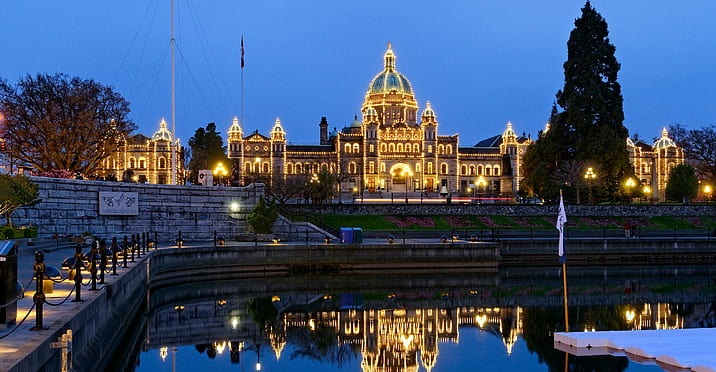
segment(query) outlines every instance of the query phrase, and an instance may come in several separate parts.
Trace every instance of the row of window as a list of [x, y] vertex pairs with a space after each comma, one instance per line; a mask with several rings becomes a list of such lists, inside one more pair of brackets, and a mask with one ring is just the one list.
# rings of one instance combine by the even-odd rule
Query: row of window
[[[129, 163], [128, 169], [143, 169], [147, 168], [147, 161], [145, 158], [141, 158], [137, 159], [132, 157], [128, 159], [128, 165]], [[167, 165], [167, 160], [163, 157], [158, 157], [156, 164], [156, 169], [166, 169]], [[117, 169], [117, 159], [107, 159], [107, 169]]]
[[[387, 143], [380, 143], [380, 152], [413, 152], [418, 153], [421, 151], [420, 144], [400, 143], [394, 144], [396, 143], [385, 144]], [[344, 153], [360, 153], [360, 147], [358, 143], [346, 143], [344, 146]], [[438, 154], [453, 154], [453, 149], [452, 145], [441, 145], [443, 144], [437, 146], [438, 150]], [[428, 144], [428, 153], [433, 153], [433, 146]], [[371, 143], [369, 152], [374, 152], [374, 145]]]
[[[331, 172], [334, 172], [335, 168], [333, 164], [329, 165], [325, 163], [304, 163], [288, 163], [286, 166], [286, 174], [316, 173], [330, 169]], [[500, 176], [500, 166], [482, 165], [462, 165], [460, 175], [475, 175]], [[349, 162], [347, 170], [349, 174], [358, 174], [358, 166], [356, 162]], [[440, 174], [448, 174], [449, 168], [447, 163], [440, 164]], [[246, 163], [245, 172], [258, 172], [257, 167], [252, 167], [252, 163]], [[368, 164], [368, 173], [375, 174], [375, 163], [371, 160]], [[433, 170], [433, 163], [429, 161], [426, 165], [428, 174], [432, 174]], [[413, 168], [417, 174], [422, 171], [421, 163], [416, 163]], [[385, 173], [387, 169], [385, 163], [380, 163], [380, 172]], [[268, 173], [268, 163], [264, 163], [262, 172]]]

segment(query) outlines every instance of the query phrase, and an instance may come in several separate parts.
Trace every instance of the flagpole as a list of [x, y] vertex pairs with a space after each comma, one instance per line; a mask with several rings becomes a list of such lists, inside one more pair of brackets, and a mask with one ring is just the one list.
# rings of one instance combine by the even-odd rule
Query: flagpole
[[564, 310], [565, 328], [565, 332], [569, 332], [568, 302], [567, 277], [566, 257], [564, 256], [563, 239], [564, 233], [563, 226], [566, 221], [566, 213], [564, 209], [562, 191], [560, 188], [560, 217], [557, 218], [561, 220], [560, 229], [560, 239], [559, 243], [560, 247], [560, 255], [562, 263], [563, 291], [563, 302]]
[[241, 51], [240, 49], [241, 57], [241, 62], [240, 66], [241, 70], [241, 123], [244, 127], [245, 129], [244, 112], [244, 45], [243, 34], [241, 37]]

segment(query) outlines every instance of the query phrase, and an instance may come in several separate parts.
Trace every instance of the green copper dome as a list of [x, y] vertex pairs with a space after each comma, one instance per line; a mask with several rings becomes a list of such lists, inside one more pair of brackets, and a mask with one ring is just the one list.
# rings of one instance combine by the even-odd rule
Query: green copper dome
[[392, 50], [390, 43], [385, 54], [385, 66], [383, 71], [375, 76], [369, 85], [368, 94], [381, 93], [385, 93], [393, 91], [406, 94], [413, 94], [412, 88], [410, 83], [406, 77], [395, 69], [395, 55]]

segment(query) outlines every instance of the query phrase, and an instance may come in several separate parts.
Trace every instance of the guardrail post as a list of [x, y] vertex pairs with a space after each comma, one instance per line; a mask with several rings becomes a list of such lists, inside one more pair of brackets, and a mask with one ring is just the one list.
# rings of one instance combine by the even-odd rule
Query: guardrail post
[[43, 305], [46, 299], [43, 286], [43, 281], [45, 274], [44, 253], [40, 251], [35, 251], [35, 264], [32, 266], [35, 274], [36, 286], [36, 291], [33, 297], [33, 303], [35, 304], [36, 314], [36, 325], [30, 330], [46, 330], [47, 328], [43, 326]]

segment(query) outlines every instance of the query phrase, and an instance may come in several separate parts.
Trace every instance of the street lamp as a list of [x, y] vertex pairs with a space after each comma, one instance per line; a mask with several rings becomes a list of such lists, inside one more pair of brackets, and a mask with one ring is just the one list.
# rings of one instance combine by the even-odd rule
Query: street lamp
[[631, 202], [632, 196], [632, 192], [634, 188], [636, 185], [636, 181], [632, 178], [631, 177], [626, 180], [625, 184], [627, 192], [629, 199], [630, 204]]
[[703, 189], [703, 193], [704, 193], [706, 201], [710, 201], [713, 190], [711, 186], [707, 184], [708, 185], [704, 185]]
[[254, 181], [254, 183], [258, 182], [259, 177], [260, 173], [260, 165], [261, 159], [260, 157], [256, 157], [254, 161], [255, 162], [254, 167], [254, 168], [256, 175]]
[[479, 176], [477, 180], [476, 181], [476, 187], [478, 190], [478, 204], [482, 203], [481, 202], [480, 198], [481, 198], [480, 193], [485, 190], [484, 189], [487, 184], [487, 182], [484, 178], [483, 176]]
[[642, 190], [642, 194], [643, 193], [646, 200], [649, 201], [651, 200], [651, 194], [652, 190], [649, 185], [645, 185]]
[[218, 163], [214, 170], [213, 171], [214, 177], [215, 175], [218, 179], [218, 184], [221, 185], [223, 184], [222, 179], [222, 177], [227, 175], [227, 171], [224, 167], [222, 163]]
[[591, 204], [593, 203], [592, 188], [592, 183], [595, 178], [596, 178], [596, 174], [592, 167], [588, 167], [586, 172], [585, 173], [584, 177], [587, 182], [589, 186], [589, 203]]

